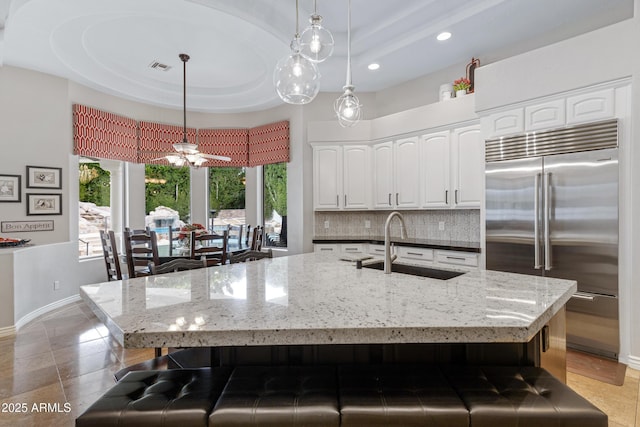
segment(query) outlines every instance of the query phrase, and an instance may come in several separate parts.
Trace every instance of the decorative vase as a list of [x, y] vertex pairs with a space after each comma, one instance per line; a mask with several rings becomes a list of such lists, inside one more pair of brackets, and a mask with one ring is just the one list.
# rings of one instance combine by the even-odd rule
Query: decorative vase
[[466, 95], [467, 94], [467, 90], [465, 89], [459, 89], [461, 90], [456, 90], [456, 97], [461, 97]]

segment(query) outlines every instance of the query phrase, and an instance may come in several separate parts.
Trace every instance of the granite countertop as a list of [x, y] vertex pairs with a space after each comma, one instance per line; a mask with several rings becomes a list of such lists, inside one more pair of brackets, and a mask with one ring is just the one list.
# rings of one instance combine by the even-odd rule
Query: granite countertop
[[[402, 239], [394, 236], [391, 240], [394, 244], [401, 246], [418, 247], [469, 252], [479, 253], [481, 250], [481, 246], [479, 242], [464, 242], [444, 240], [424, 239], [412, 238]], [[313, 242], [318, 244], [327, 243], [336, 243], [340, 244], [345, 243], [361, 243], [384, 244], [384, 235], [380, 236], [361, 236], [357, 237], [351, 236], [318, 236], [314, 237]]]
[[573, 281], [482, 270], [474, 271], [446, 281], [395, 273], [388, 275], [373, 269], [356, 269], [354, 263], [340, 260], [336, 254], [311, 253], [141, 278], [81, 286], [81, 296], [104, 323], [116, 339], [126, 348], [219, 346], [374, 343], [528, 342], [564, 305], [578, 287]]

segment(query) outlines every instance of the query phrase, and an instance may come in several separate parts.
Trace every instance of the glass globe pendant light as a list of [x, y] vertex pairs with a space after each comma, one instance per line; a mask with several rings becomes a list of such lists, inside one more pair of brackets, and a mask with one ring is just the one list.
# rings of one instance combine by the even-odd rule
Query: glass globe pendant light
[[344, 92], [341, 96], [336, 99], [334, 103], [334, 110], [337, 116], [339, 122], [342, 127], [351, 127], [358, 123], [361, 118], [362, 112], [362, 106], [358, 98], [354, 93], [355, 88], [352, 83], [351, 74], [351, 54], [350, 50], [351, 44], [351, 37], [350, 33], [351, 25], [351, 0], [348, 0], [348, 18], [347, 41], [347, 73], [346, 84], [343, 88]]
[[300, 52], [304, 57], [313, 62], [317, 63], [325, 61], [332, 54], [334, 47], [334, 39], [330, 31], [329, 31], [321, 25], [322, 17], [317, 13], [316, 0], [314, 0], [314, 12], [309, 19], [311, 25], [304, 30], [300, 37]]
[[301, 105], [309, 103], [315, 98], [319, 91], [320, 87], [320, 74], [317, 65], [304, 57], [301, 53], [300, 37], [298, 31], [298, 0], [296, 0], [296, 32], [294, 38], [291, 43], [291, 53], [277, 63], [274, 73], [273, 79], [276, 92], [283, 101], [290, 104]]

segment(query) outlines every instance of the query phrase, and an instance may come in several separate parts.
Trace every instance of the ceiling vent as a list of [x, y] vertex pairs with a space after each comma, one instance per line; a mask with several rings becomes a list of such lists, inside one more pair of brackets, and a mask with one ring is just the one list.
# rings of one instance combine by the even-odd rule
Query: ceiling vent
[[162, 63], [158, 61], [154, 61], [148, 66], [153, 69], [157, 69], [163, 71], [167, 71], [171, 69], [172, 67], [168, 65]]

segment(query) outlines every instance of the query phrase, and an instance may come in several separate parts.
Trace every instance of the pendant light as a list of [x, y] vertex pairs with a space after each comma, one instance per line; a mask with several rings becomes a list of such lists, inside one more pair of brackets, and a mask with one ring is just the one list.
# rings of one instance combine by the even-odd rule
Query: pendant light
[[168, 155], [164, 157], [170, 164], [177, 167], [188, 166], [198, 168], [211, 159], [226, 161], [231, 161], [231, 157], [200, 153], [197, 149], [197, 144], [189, 143], [187, 139], [186, 114], [186, 62], [190, 59], [189, 55], [183, 53], [178, 55], [183, 64], [183, 140], [178, 143], [174, 143], [173, 147], [176, 153]]
[[298, 0], [296, 0], [296, 33], [290, 45], [291, 53], [277, 63], [273, 78], [276, 91], [280, 98], [285, 102], [291, 104], [300, 105], [307, 104], [313, 100], [318, 93], [320, 88], [320, 74], [316, 64], [304, 57], [301, 53], [301, 47], [298, 23]]
[[362, 106], [358, 98], [353, 92], [355, 88], [352, 84], [351, 73], [351, 0], [348, 0], [348, 18], [347, 41], [347, 71], [346, 84], [343, 88], [344, 92], [341, 96], [336, 99], [334, 103], [334, 110], [337, 116], [339, 122], [342, 127], [351, 127], [358, 123], [361, 118], [362, 112]]
[[309, 21], [311, 25], [306, 28], [302, 33], [300, 37], [300, 52], [304, 57], [313, 62], [317, 63], [325, 61], [332, 54], [334, 47], [334, 39], [330, 31], [329, 31], [321, 25], [322, 21], [322, 17], [317, 12], [316, 0], [314, 0], [314, 13], [310, 16]]

